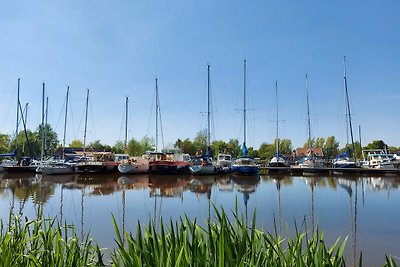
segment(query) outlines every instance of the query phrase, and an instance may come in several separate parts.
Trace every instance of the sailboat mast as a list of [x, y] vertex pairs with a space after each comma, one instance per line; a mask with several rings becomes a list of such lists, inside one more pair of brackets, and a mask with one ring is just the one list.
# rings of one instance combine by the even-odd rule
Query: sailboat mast
[[86, 103], [85, 108], [85, 119], [84, 132], [83, 149], [83, 154], [85, 157], [86, 153], [85, 155], [86, 149], [86, 143], [87, 127], [88, 110], [89, 98], [89, 89], [87, 89]]
[[18, 78], [17, 95], [17, 105], [16, 122], [16, 132], [15, 130], [16, 149], [18, 148], [18, 144], [17, 140], [18, 136], [19, 117], [20, 100], [20, 78]]
[[208, 71], [208, 103], [207, 120], [207, 142], [208, 146], [210, 146], [211, 138], [211, 127], [210, 110], [210, 104], [211, 100], [210, 91], [210, 66], [209, 64], [207, 69]]
[[65, 154], [65, 147], [66, 135], [67, 121], [68, 107], [69, 91], [69, 86], [67, 86], [66, 100], [65, 113], [64, 124], [63, 141], [63, 152], [62, 157], [64, 160]]
[[244, 120], [244, 144], [246, 144], [246, 58], [244, 61], [244, 108], [243, 112]]
[[348, 114], [348, 118], [350, 131], [350, 135], [352, 144], [353, 154], [355, 157], [355, 150], [353, 134], [352, 127], [351, 115], [349, 99], [347, 83], [346, 68], [346, 58], [345, 55], [343, 60], [344, 68], [344, 83], [346, 95], [346, 102]]
[[278, 108], [278, 89], [277, 80], [275, 86], [276, 102], [276, 153], [278, 158], [279, 150], [279, 142], [280, 144], [279, 137], [279, 125]]
[[307, 103], [307, 107], [308, 125], [308, 146], [310, 150], [312, 146], [311, 141], [311, 123], [310, 114], [309, 99], [309, 95], [308, 80], [308, 76], [306, 73], [306, 91]]
[[42, 86], [42, 120], [41, 124], [42, 130], [41, 136], [42, 140], [41, 149], [41, 161], [45, 160], [44, 159], [44, 155], [45, 137], [45, 123], [44, 125], [45, 119], [45, 84], [43, 81]]
[[156, 151], [158, 151], [158, 120], [159, 114], [158, 116], [159, 108], [159, 104], [158, 100], [159, 102], [158, 91], [158, 80], [156, 77], [155, 81], [156, 89]]
[[125, 152], [127, 148], [128, 132], [128, 104], [129, 98], [127, 95], [126, 99], [125, 108], [125, 139], [124, 146]]

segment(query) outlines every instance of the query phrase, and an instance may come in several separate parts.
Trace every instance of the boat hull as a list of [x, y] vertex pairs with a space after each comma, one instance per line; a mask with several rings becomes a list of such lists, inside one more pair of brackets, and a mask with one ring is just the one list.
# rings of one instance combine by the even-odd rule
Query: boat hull
[[48, 175], [67, 174], [71, 174], [76, 173], [78, 172], [78, 168], [75, 166], [53, 166], [47, 167], [43, 166], [45, 167], [41, 167], [42, 174]]
[[5, 171], [9, 173], [36, 173], [36, 170], [38, 166], [5, 166], [3, 167], [4, 171]]
[[218, 173], [218, 168], [212, 165], [208, 165], [204, 166], [200, 165], [193, 165], [189, 167], [189, 169], [190, 173], [194, 175], [210, 175]]
[[241, 165], [241, 166], [236, 165], [232, 165], [231, 169], [231, 173], [234, 175], [247, 176], [251, 176], [258, 175], [259, 173], [259, 168], [256, 166], [245, 166]]
[[130, 164], [119, 164], [118, 166], [118, 170], [120, 173], [127, 174], [146, 173], [150, 172], [149, 171], [149, 165]]
[[155, 163], [157, 164], [149, 164], [149, 173], [152, 174], [186, 174], [190, 173], [188, 164], [184, 165], [178, 164], [173, 164], [169, 163], [165, 164], [159, 163]]

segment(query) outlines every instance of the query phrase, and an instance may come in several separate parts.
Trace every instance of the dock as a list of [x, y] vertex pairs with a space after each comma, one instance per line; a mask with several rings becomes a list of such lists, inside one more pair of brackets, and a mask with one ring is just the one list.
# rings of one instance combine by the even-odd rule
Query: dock
[[271, 167], [262, 166], [260, 169], [261, 173], [269, 174], [270, 173], [289, 173], [293, 175], [301, 175], [305, 173], [307, 174], [311, 173], [322, 174], [372, 174], [370, 175], [379, 174], [400, 175], [400, 169], [392, 170], [379, 169], [367, 168], [334, 168], [330, 167], [322, 168], [302, 168], [297, 166], [285, 167]]

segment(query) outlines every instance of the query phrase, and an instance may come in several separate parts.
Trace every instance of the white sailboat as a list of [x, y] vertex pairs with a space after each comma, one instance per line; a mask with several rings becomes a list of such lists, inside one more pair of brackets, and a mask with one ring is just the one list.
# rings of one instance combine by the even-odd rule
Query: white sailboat
[[[63, 174], [69, 174], [76, 173], [78, 170], [77, 163], [65, 161], [65, 155], [64, 150], [62, 154], [62, 158], [59, 162], [41, 166], [41, 170], [42, 174], [48, 175]], [[63, 143], [63, 151], [65, 147], [66, 132], [67, 128], [68, 103], [69, 97], [69, 86], [67, 87], [66, 100], [66, 105], [64, 121]]]
[[[272, 167], [285, 168], [289, 167], [290, 165], [287, 159], [282, 155], [280, 153], [279, 146], [280, 148], [279, 129], [279, 118], [278, 113], [279, 115], [278, 104], [278, 89], [277, 80], [275, 84], [276, 102], [276, 149], [274, 157], [269, 161], [268, 167]], [[279, 169], [274, 169], [273, 168], [269, 169], [269, 172]]]
[[309, 95], [308, 80], [308, 76], [306, 73], [306, 88], [307, 106], [308, 128], [308, 157], [305, 157], [303, 161], [298, 165], [303, 171], [303, 173], [311, 173], [318, 172], [324, 169], [325, 169], [325, 164], [320, 160], [315, 157], [313, 150], [311, 136], [311, 123], [310, 114]]
[[209, 175], [216, 174], [218, 170], [216, 165], [214, 165], [212, 158], [210, 145], [211, 141], [211, 134], [210, 127], [211, 129], [210, 108], [210, 65], [207, 66], [208, 82], [208, 99], [207, 122], [207, 149], [205, 155], [200, 155], [195, 159], [192, 162], [191, 166], [189, 166], [189, 170], [192, 174], [197, 175]]
[[[126, 174], [147, 173], [149, 170], [149, 163], [148, 159], [139, 157], [134, 157], [130, 158], [127, 158], [122, 161], [118, 166], [118, 171], [124, 174]], [[129, 98], [127, 97], [126, 96], [125, 107], [125, 149], [127, 148], [128, 136], [128, 108]], [[129, 157], [128, 154], [127, 157]]]

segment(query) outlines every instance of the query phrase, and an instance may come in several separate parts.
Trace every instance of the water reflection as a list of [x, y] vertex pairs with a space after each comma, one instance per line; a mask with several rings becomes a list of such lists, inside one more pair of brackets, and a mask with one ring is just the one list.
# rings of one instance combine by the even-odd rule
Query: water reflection
[[231, 180], [234, 184], [238, 192], [241, 192], [243, 195], [243, 200], [245, 207], [245, 218], [246, 226], [248, 226], [248, 204], [250, 196], [250, 194], [255, 192], [260, 181], [260, 179], [259, 175], [253, 176], [241, 176], [233, 175], [235, 176], [231, 176]]
[[[89, 231], [95, 235], [104, 235], [104, 228], [112, 232], [112, 228], [100, 219], [110, 222], [108, 215], [117, 213], [122, 230], [135, 231], [134, 221], [151, 219], [156, 227], [159, 228], [161, 215], [176, 218], [187, 214], [192, 218], [196, 217], [200, 221], [212, 220], [212, 203], [218, 206], [231, 207], [232, 201], [239, 195], [240, 203], [244, 208], [245, 223], [249, 224], [248, 211], [250, 204], [257, 208], [257, 225], [264, 226], [271, 220], [277, 220], [275, 231], [281, 234], [284, 223], [290, 228], [292, 218], [301, 222], [304, 216], [309, 216], [309, 230], [313, 231], [318, 227], [335, 241], [338, 236], [349, 236], [349, 261], [355, 263], [362, 249], [364, 261], [371, 265], [383, 263], [385, 253], [395, 252], [398, 244], [390, 239], [399, 240], [400, 234], [400, 215], [394, 212], [400, 199], [399, 185], [400, 177], [339, 175], [323, 176], [314, 175], [301, 177], [278, 173], [251, 177], [225, 176], [198, 176], [116, 175], [70, 175], [52, 176], [9, 174], [0, 174], [0, 204], [3, 208], [1, 215], [3, 219], [8, 218], [8, 208], [14, 212], [33, 217], [37, 213], [40, 207], [44, 207], [47, 216], [56, 216], [63, 220], [74, 223], [80, 230], [81, 237]], [[96, 223], [90, 223], [96, 214]], [[386, 221], [396, 222], [386, 226]], [[359, 204], [359, 196], [362, 200], [362, 205]], [[130, 210], [136, 211], [131, 215]], [[380, 231], [377, 236], [376, 229]]]

